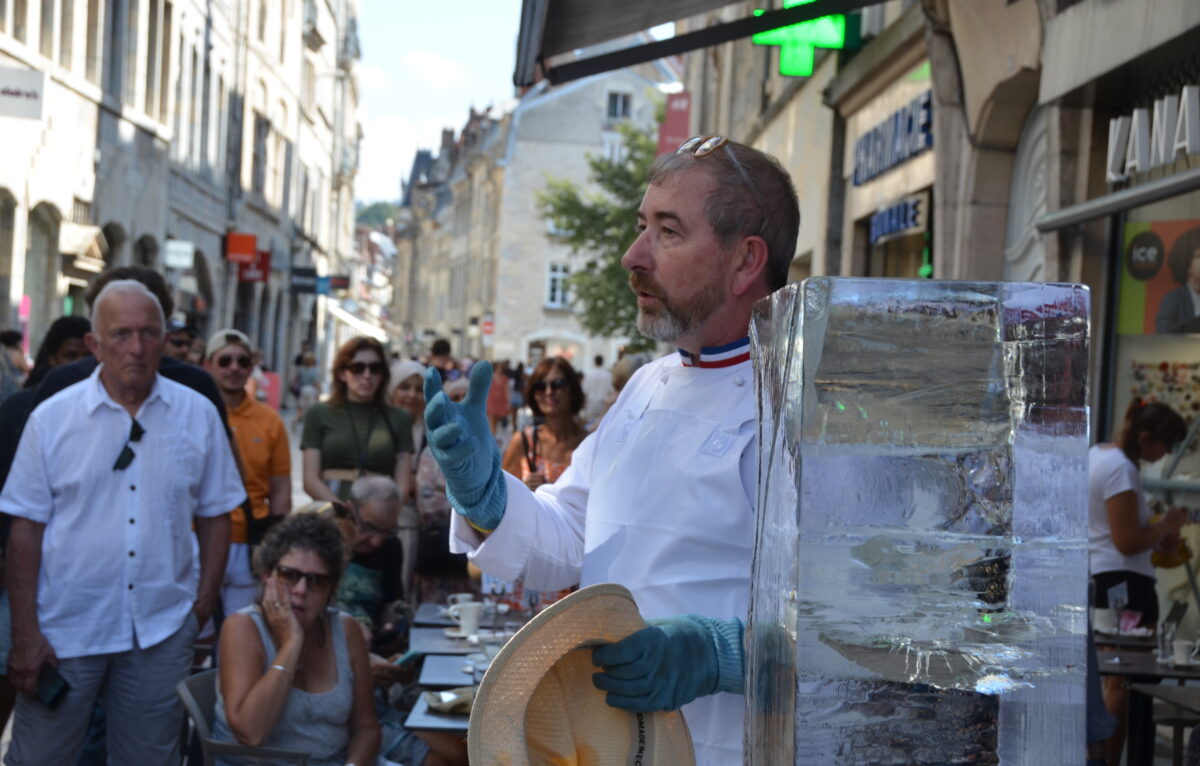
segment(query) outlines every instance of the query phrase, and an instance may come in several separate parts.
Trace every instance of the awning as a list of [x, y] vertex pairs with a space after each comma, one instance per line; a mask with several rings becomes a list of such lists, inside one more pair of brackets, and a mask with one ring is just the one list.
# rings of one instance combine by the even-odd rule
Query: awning
[[606, 0], [523, 0], [514, 78], [517, 87], [531, 86], [539, 79], [538, 68], [551, 83], [560, 83], [602, 72], [614, 70], [742, 38], [760, 32], [835, 14], [845, 14], [883, 0], [822, 0], [773, 11], [706, 28], [664, 40], [557, 64], [550, 61], [551, 57], [583, 49], [670, 22], [707, 12], [731, 4], [726, 0]]
[[59, 253], [73, 259], [70, 265], [79, 270], [94, 273], [101, 273], [105, 267], [104, 257], [108, 249], [106, 240], [100, 227], [63, 222], [59, 226]]
[[389, 334], [380, 327], [362, 320], [329, 301], [326, 307], [329, 313], [337, 319], [363, 334], [374, 338], [385, 343], [389, 341]]

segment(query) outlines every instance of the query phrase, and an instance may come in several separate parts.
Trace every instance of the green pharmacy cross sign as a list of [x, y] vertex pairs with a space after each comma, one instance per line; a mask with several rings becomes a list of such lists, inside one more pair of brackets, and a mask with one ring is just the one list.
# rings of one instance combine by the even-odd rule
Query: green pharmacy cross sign
[[[846, 43], [846, 18], [842, 15], [831, 15], [759, 33], [752, 35], [752, 43], [760, 45], [780, 45], [780, 73], [786, 76], [798, 76], [807, 77], [812, 75], [814, 64], [815, 48], [842, 49]], [[784, 9], [809, 3], [814, 0], [784, 0]], [[753, 12], [755, 16], [763, 15], [764, 11], [760, 9]]]

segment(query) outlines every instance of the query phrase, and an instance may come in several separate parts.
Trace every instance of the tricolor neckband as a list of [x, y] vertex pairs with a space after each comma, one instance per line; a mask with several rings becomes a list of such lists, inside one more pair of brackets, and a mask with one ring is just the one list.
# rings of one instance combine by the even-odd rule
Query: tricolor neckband
[[699, 355], [694, 355], [683, 349], [679, 349], [683, 366], [688, 367], [711, 368], [722, 368], [739, 364], [750, 359], [750, 339], [746, 337], [722, 346], [702, 348]]

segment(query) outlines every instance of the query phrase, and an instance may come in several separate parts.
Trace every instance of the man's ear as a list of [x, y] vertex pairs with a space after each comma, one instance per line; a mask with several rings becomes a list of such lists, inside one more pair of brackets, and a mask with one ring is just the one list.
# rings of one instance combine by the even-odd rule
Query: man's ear
[[743, 238], [736, 247], [734, 251], [734, 262], [733, 281], [731, 287], [733, 294], [740, 297], [761, 283], [765, 284], [765, 279], [769, 257], [767, 244], [761, 236], [754, 235]]
[[84, 339], [85, 344], [92, 356], [98, 358], [98, 342], [94, 332], [89, 332], [85, 334]]

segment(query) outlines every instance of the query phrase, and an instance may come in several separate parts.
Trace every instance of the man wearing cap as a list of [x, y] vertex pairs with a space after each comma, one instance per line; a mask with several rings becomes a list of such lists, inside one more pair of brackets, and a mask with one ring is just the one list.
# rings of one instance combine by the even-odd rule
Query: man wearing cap
[[230, 549], [222, 584], [221, 595], [224, 614], [231, 614], [253, 602], [257, 585], [250, 566], [250, 543], [258, 541], [272, 521], [288, 514], [291, 508], [290, 450], [285, 426], [274, 409], [247, 395], [245, 386], [253, 365], [252, 346], [248, 337], [236, 329], [225, 329], [214, 333], [208, 341], [205, 368], [213, 377], [221, 393], [242, 465], [243, 480], [252, 510], [251, 519], [240, 508], [233, 511]]
[[451, 548], [467, 552], [481, 569], [505, 580], [523, 576], [527, 587], [547, 590], [611, 581], [628, 587], [651, 626], [592, 654], [599, 671], [594, 680], [612, 706], [642, 711], [684, 708], [700, 765], [740, 763], [743, 713], [743, 623], [748, 611], [751, 559], [755, 533], [756, 427], [748, 331], [753, 303], [785, 284], [798, 233], [799, 215], [796, 193], [786, 172], [768, 155], [720, 137], [697, 137], [653, 163], [638, 217], [638, 236], [622, 259], [638, 302], [638, 328], [645, 336], [677, 346], [679, 352], [640, 367], [595, 431], [576, 449], [570, 466], [556, 483], [531, 492], [517, 478], [503, 474], [483, 410], [491, 370], [482, 365], [472, 373], [470, 395], [460, 406], [440, 394], [436, 376], [426, 376], [428, 441], [446, 476], [447, 495], [456, 509]]
[[164, 355], [180, 361], [186, 361], [196, 334], [194, 329], [181, 320], [172, 318], [167, 321], [164, 349]]
[[[75, 764], [96, 696], [103, 694], [106, 712], [108, 763], [177, 765], [182, 709], [174, 689], [190, 668], [195, 636], [215, 605], [228, 546], [229, 511], [246, 497], [217, 412], [200, 394], [158, 373], [165, 325], [159, 300], [140, 282], [115, 279], [95, 298], [93, 331], [85, 338], [99, 365], [90, 376], [41, 403], [29, 417], [0, 500], [0, 511], [12, 516], [6, 572], [13, 614], [13, 645], [7, 661], [13, 683], [19, 689], [8, 766]], [[61, 699], [55, 696], [55, 672], [69, 685]], [[199, 588], [195, 579], [197, 558], [193, 551], [193, 522], [199, 543]]]

